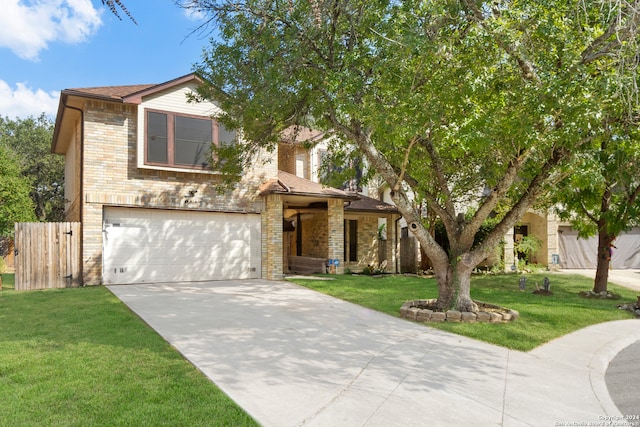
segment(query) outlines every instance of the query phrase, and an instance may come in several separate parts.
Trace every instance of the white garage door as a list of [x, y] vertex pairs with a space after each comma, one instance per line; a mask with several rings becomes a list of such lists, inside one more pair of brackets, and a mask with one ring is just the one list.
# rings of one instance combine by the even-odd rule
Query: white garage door
[[210, 213], [202, 212], [108, 207], [104, 211], [103, 246], [103, 283], [108, 284], [122, 284], [152, 282], [193, 281], [256, 278], [261, 276], [261, 249], [260, 216], [255, 214]]

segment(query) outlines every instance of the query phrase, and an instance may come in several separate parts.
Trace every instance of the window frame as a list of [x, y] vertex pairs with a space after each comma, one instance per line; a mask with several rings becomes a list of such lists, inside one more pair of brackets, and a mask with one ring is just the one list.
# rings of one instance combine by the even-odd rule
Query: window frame
[[[200, 171], [214, 171], [215, 159], [212, 152], [212, 158], [207, 166], [197, 165], [188, 165], [175, 162], [175, 123], [177, 117], [204, 120], [211, 122], [212, 134], [212, 139], [211, 144], [217, 147], [219, 146], [219, 129], [220, 125], [218, 121], [208, 116], [185, 113], [149, 108], [144, 108], [144, 137], [143, 135], [144, 152], [143, 165], [148, 166], [161, 168], [178, 169]], [[149, 131], [148, 127], [149, 121], [149, 113], [165, 114], [167, 119], [167, 162], [165, 163], [149, 160], [149, 149], [148, 145]]]

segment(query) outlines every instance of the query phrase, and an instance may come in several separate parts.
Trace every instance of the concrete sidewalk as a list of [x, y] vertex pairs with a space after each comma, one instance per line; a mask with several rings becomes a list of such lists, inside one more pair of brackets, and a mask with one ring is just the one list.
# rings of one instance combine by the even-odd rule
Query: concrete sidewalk
[[441, 426], [464, 425], [491, 426], [556, 426], [562, 423], [602, 423], [605, 417], [621, 415], [609, 395], [605, 382], [606, 367], [619, 351], [640, 339], [640, 323], [634, 319], [592, 326], [542, 346], [529, 353], [514, 351], [416, 324], [351, 304], [290, 283], [250, 280], [199, 283], [109, 286], [110, 290], [177, 349], [263, 426]]

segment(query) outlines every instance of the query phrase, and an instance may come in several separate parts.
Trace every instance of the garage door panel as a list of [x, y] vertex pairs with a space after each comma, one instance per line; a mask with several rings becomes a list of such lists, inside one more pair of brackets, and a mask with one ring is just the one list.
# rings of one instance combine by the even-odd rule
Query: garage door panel
[[261, 269], [260, 219], [258, 215], [173, 211], [127, 208], [105, 208], [105, 220], [103, 278], [104, 283], [129, 283], [234, 279], [260, 277]]

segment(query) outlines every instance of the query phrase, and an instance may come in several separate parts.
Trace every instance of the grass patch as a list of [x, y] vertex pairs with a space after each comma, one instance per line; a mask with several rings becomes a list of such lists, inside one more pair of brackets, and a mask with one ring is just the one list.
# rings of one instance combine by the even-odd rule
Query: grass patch
[[165, 341], [136, 316], [103, 286], [72, 289], [20, 292], [11, 291], [13, 279], [3, 274], [3, 290], [0, 297], [0, 425], [23, 426], [43, 425], [66, 426], [170, 425], [175, 426], [253, 426], [258, 424]]
[[1, 284], [2, 282], [2, 288], [5, 290], [14, 290], [15, 286], [15, 275], [13, 274], [0, 274]]
[[[578, 293], [592, 288], [593, 280], [582, 276], [549, 273], [527, 275], [527, 291], [520, 291], [518, 287], [519, 275], [473, 276], [471, 294], [473, 299], [503, 306], [516, 310], [520, 313], [520, 318], [514, 322], [503, 324], [475, 323], [428, 323], [429, 326], [517, 350], [528, 351], [549, 341], [590, 325], [608, 321], [633, 318], [629, 312], [617, 309], [616, 304], [622, 301], [636, 301], [636, 292], [610, 284], [609, 290], [620, 295], [622, 300], [611, 300], [589, 299], [582, 297]], [[379, 311], [398, 317], [401, 305], [408, 300], [437, 298], [436, 280], [409, 276], [386, 276], [380, 277], [341, 275], [330, 281], [289, 279], [303, 286]], [[535, 283], [541, 284], [545, 276], [550, 277], [552, 296], [534, 295]]]

